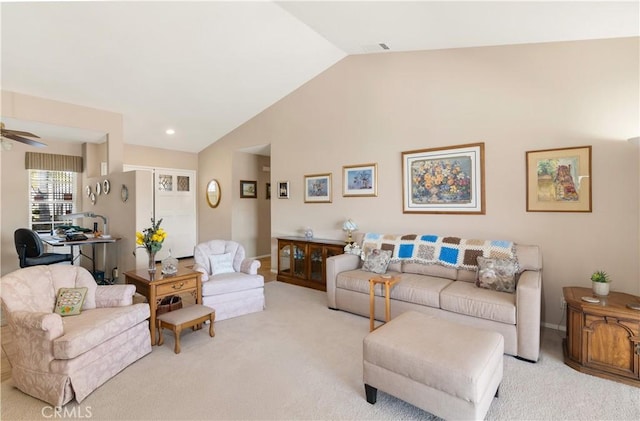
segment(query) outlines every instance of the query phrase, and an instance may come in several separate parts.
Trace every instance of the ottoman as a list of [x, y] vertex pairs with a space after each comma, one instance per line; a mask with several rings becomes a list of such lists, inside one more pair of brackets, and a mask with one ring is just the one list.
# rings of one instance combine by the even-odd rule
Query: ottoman
[[503, 374], [503, 358], [504, 338], [498, 333], [469, 327], [417, 312], [411, 311], [402, 314], [366, 336], [363, 343], [363, 376], [367, 401], [372, 404], [376, 402], [377, 388], [439, 417], [447, 419], [484, 419], [501, 382]]

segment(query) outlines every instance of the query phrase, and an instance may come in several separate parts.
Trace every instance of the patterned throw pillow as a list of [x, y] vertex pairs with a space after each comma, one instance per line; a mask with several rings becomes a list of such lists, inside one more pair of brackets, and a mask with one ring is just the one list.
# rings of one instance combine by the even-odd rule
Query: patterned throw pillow
[[487, 258], [477, 256], [478, 268], [476, 282], [476, 286], [487, 289], [511, 293], [515, 293], [516, 281], [516, 277], [518, 273], [518, 264], [517, 260], [511, 259]]
[[233, 259], [231, 253], [226, 253], [222, 254], [218, 254], [209, 256], [211, 267], [211, 275], [214, 275], [226, 273], [231, 273], [235, 272], [233, 265]]
[[377, 249], [373, 249], [366, 257], [362, 268], [363, 270], [375, 273], [381, 274], [385, 273], [389, 264], [391, 257], [391, 251]]
[[77, 315], [81, 313], [81, 308], [88, 290], [87, 286], [79, 288], [60, 288], [58, 291], [57, 299], [54, 312], [63, 316]]

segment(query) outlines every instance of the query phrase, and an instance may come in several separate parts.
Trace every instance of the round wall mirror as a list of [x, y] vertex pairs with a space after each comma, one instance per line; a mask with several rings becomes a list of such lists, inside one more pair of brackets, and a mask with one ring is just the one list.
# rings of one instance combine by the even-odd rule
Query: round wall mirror
[[213, 208], [217, 207], [220, 201], [220, 188], [217, 180], [213, 179], [208, 183], [206, 193], [206, 198], [209, 206]]

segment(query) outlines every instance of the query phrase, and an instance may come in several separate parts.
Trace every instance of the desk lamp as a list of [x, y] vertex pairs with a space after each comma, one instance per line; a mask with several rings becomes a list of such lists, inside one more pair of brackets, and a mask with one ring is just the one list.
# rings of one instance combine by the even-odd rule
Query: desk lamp
[[101, 218], [103, 221], [103, 236], [106, 237], [108, 236], [108, 229], [107, 218], [104, 216], [96, 214], [93, 212], [82, 212], [78, 213], [74, 213], [65, 215], [64, 214], [65, 218], [74, 219], [86, 217], [93, 218]]

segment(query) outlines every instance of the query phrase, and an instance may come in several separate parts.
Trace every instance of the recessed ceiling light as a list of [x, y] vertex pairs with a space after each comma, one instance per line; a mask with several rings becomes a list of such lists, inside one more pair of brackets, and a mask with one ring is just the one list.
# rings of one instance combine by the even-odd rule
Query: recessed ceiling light
[[166, 132], [166, 134], [171, 135], [175, 134], [175, 130], [173, 129], [167, 129]]

